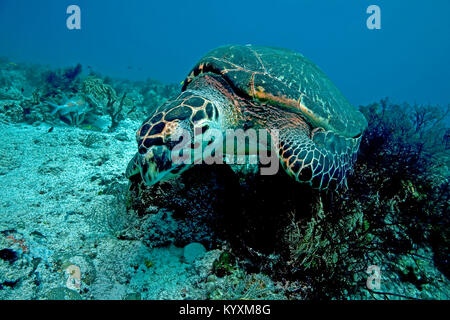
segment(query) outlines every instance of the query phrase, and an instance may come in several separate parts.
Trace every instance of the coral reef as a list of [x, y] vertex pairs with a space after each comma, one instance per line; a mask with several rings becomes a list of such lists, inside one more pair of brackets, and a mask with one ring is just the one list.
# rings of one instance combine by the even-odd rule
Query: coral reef
[[[316, 192], [292, 181], [282, 171], [273, 176], [260, 176], [256, 167], [198, 165], [183, 174], [180, 179], [139, 188], [140, 181], [128, 182], [124, 174], [127, 163], [135, 151], [135, 131], [148, 114], [181, 88], [151, 80], [136, 82], [109, 78], [92, 72], [86, 75], [81, 66], [53, 70], [47, 66], [12, 64], [8, 59], [0, 59], [0, 134], [9, 138], [0, 145], [0, 185], [7, 185], [0, 201], [0, 299], [450, 299], [449, 266], [449, 119], [448, 108], [423, 105], [397, 105], [385, 100], [360, 108], [370, 124], [361, 141], [361, 150], [347, 189], [336, 192]], [[72, 111], [51, 113], [55, 110], [47, 101], [59, 106], [79, 97], [83, 98], [88, 106], [82, 117], [73, 118]], [[381, 287], [367, 288], [368, 266], [379, 266], [381, 274]]]
[[[11, 64], [5, 57], [0, 63], [1, 68], [0, 79], [0, 121], [7, 122], [25, 122], [36, 125], [43, 122], [58, 125], [63, 123], [74, 126], [88, 127], [108, 131], [115, 131], [119, 122], [125, 119], [131, 119], [135, 120], [144, 118], [146, 114], [168, 99], [178, 87], [174, 85], [165, 85], [150, 79], [144, 82], [133, 82], [121, 80], [113, 80], [94, 73], [84, 74], [81, 65], [56, 70], [41, 65]], [[85, 99], [88, 105], [83, 112], [73, 112], [65, 116], [58, 113], [52, 113], [55, 105], [65, 105], [70, 99]]]

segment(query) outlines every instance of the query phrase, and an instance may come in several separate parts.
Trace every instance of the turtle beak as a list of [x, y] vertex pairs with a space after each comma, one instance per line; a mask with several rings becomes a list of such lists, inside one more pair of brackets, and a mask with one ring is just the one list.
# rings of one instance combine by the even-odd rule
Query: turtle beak
[[161, 181], [167, 180], [166, 176], [170, 169], [172, 168], [172, 164], [170, 156], [170, 150], [165, 146], [152, 146], [144, 155], [139, 156], [139, 164], [141, 176], [143, 180], [147, 186], [151, 186]]

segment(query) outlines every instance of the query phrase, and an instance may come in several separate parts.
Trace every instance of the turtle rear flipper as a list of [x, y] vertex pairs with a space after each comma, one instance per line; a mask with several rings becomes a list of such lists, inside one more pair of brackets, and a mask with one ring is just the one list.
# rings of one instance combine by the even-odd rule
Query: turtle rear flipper
[[335, 189], [346, 183], [346, 177], [351, 168], [356, 156], [359, 145], [359, 139], [346, 138], [330, 131], [326, 131], [320, 128], [314, 130], [310, 133], [301, 126], [295, 127], [288, 127], [280, 129], [279, 136], [280, 143], [279, 150], [279, 156], [282, 166], [288, 174], [299, 182], [309, 184], [315, 189]]

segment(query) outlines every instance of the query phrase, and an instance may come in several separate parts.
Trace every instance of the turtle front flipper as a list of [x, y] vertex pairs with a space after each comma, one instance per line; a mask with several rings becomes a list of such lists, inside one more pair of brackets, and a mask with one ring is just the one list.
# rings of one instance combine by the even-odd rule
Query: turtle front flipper
[[318, 128], [310, 132], [300, 125], [296, 127], [286, 127], [279, 130], [279, 156], [282, 166], [288, 174], [299, 182], [309, 184], [315, 189], [324, 190], [329, 188], [336, 189], [340, 186], [346, 183], [346, 177], [351, 169], [353, 164], [356, 159], [356, 154], [359, 147], [360, 138], [346, 138], [330, 131], [326, 131], [322, 128]]

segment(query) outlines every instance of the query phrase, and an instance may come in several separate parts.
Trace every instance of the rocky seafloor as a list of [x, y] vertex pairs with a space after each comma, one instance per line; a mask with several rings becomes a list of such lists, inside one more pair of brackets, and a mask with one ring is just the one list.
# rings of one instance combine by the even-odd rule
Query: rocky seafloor
[[[0, 182], [0, 299], [426, 299], [450, 299], [450, 284], [448, 278], [448, 153], [439, 156], [432, 169], [422, 172], [408, 171], [401, 176], [395, 177], [373, 157], [366, 161], [371, 141], [367, 142], [346, 190], [335, 193], [318, 193], [292, 182], [283, 173], [267, 177], [258, 176], [251, 167], [199, 166], [185, 173], [180, 179], [159, 184], [140, 193], [125, 178], [125, 167], [136, 151], [135, 133], [144, 117], [181, 88], [151, 80], [135, 82], [107, 78], [92, 71], [82, 73], [81, 66], [64, 69], [53, 69], [43, 66], [10, 63], [7, 59], [0, 59]], [[61, 104], [73, 96], [82, 96], [90, 106], [81, 116], [52, 114], [53, 107], [48, 103]], [[380, 288], [367, 288], [367, 267], [377, 265], [381, 270]], [[392, 160], [392, 170], [399, 172], [394, 154], [383, 150], [378, 161]], [[420, 176], [434, 177], [425, 184]], [[381, 136], [369, 131], [368, 137]]]

